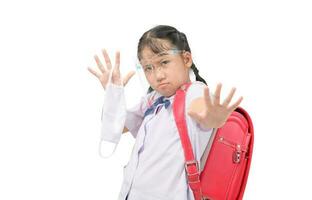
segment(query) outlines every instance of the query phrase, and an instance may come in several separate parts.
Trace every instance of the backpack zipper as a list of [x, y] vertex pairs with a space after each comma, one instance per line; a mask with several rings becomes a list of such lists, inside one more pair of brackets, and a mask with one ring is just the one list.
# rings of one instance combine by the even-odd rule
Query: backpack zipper
[[232, 159], [233, 163], [239, 164], [241, 160], [242, 153], [243, 149], [242, 149], [240, 144], [236, 144], [225, 139], [226, 138], [220, 137], [218, 139], [219, 142], [231, 147], [232, 148], [234, 149], [233, 156], [232, 154]]

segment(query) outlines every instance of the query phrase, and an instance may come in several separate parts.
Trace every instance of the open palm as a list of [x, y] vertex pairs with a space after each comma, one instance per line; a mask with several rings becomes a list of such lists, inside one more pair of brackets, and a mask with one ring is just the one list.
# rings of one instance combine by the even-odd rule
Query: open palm
[[110, 73], [112, 73], [111, 77], [111, 81], [113, 84], [125, 86], [129, 80], [134, 74], [136, 72], [132, 71], [131, 71], [122, 79], [120, 72], [120, 52], [116, 52], [115, 60], [115, 64], [114, 68], [113, 68], [109, 57], [106, 50], [104, 49], [103, 48], [102, 53], [105, 60], [106, 66], [107, 67], [104, 66], [97, 55], [94, 56], [94, 58], [100, 71], [100, 72], [97, 71], [89, 67], [88, 68], [89, 72], [90, 72], [95, 76], [98, 78], [104, 89], [105, 89], [107, 84], [108, 84]]
[[232, 88], [229, 94], [223, 102], [224, 103], [220, 103], [220, 96], [222, 84], [220, 83], [219, 83], [216, 88], [215, 94], [211, 96], [210, 97], [208, 85], [204, 90], [204, 94], [203, 101], [199, 104], [201, 104], [201, 109], [194, 110], [191, 106], [187, 113], [198, 123], [207, 128], [218, 128], [222, 126], [233, 111], [236, 109], [243, 99], [243, 97], [241, 97], [235, 102], [231, 105], [230, 106], [231, 101], [236, 89]]

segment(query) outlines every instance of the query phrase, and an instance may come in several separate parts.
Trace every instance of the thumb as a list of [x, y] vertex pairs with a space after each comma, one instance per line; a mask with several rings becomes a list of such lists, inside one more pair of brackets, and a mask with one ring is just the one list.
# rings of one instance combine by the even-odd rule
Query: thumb
[[197, 122], [198, 122], [198, 123], [202, 121], [202, 116], [198, 114], [198, 113], [191, 110], [189, 110], [188, 109], [187, 114]]
[[123, 85], [125, 86], [135, 73], [135, 71], [130, 71], [123, 79]]

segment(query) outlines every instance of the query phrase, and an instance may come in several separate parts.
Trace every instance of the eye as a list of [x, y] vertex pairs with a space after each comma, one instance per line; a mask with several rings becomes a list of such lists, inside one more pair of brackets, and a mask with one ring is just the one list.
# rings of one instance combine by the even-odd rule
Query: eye
[[144, 69], [145, 72], [151, 72], [153, 69], [152, 65], [146, 65]]
[[165, 65], [169, 63], [171, 61], [167, 60], [165, 60], [161, 62], [161, 65]]

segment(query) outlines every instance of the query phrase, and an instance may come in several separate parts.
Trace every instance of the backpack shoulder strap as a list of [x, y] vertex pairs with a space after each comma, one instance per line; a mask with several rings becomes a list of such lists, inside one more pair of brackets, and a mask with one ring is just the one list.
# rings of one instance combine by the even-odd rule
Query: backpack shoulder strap
[[195, 200], [200, 200], [202, 196], [202, 193], [200, 181], [200, 175], [198, 163], [194, 156], [192, 146], [189, 138], [188, 133], [185, 117], [185, 98], [187, 90], [191, 84], [192, 83], [186, 83], [179, 89], [176, 92], [173, 103], [173, 112], [177, 128], [180, 136], [180, 140], [183, 148], [185, 159], [185, 167], [188, 183], [193, 192]]

